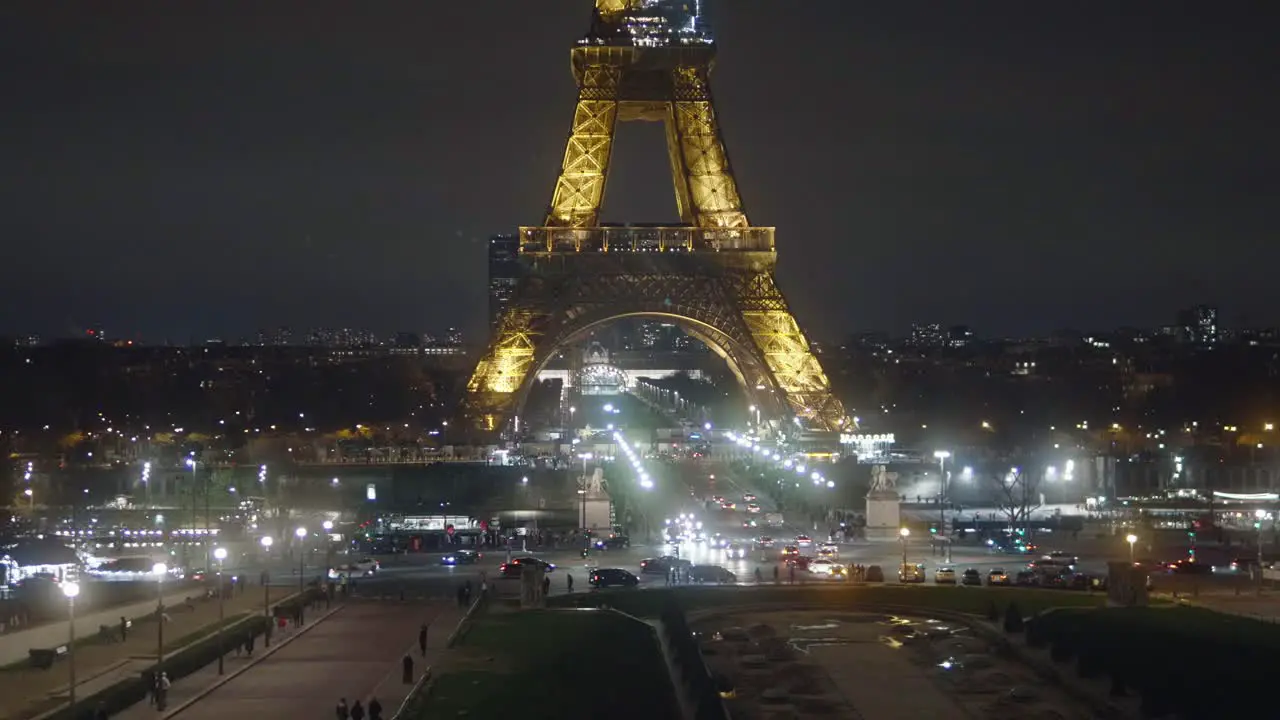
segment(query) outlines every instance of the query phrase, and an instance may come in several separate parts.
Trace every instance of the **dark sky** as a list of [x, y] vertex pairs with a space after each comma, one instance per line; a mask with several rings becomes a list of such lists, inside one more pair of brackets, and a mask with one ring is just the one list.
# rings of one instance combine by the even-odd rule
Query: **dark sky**
[[[33, 0], [0, 5], [0, 331], [64, 334], [89, 325], [147, 338], [241, 337], [262, 326], [357, 326], [380, 331], [434, 329], [457, 324], [477, 333], [485, 320], [485, 237], [542, 219], [563, 149], [575, 95], [567, 49], [586, 30], [591, 0], [532, 0], [65, 2]], [[781, 284], [810, 334], [825, 339], [865, 330], [904, 331], [912, 320], [970, 324], [983, 336], [1168, 323], [1180, 305], [1218, 302], [1228, 323], [1280, 324], [1279, 72], [1273, 12], [1265, 2], [856, 2], [852, 0], [719, 0], [713, 20], [721, 51], [714, 89], [729, 149], [752, 222], [778, 227]], [[659, 126], [622, 126], [605, 212], [607, 220], [672, 221], [675, 209]]]

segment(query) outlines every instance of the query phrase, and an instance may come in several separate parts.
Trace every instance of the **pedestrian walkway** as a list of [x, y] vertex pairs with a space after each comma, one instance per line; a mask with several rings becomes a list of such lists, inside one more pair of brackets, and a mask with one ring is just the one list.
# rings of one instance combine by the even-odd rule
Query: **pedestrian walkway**
[[[157, 630], [154, 620], [134, 624], [124, 641], [78, 644], [75, 653], [78, 698], [84, 698], [153, 663], [157, 652]], [[29, 716], [64, 705], [68, 696], [69, 657], [63, 656], [48, 670], [37, 669], [23, 663], [0, 671], [0, 718], [17, 718]], [[193, 600], [189, 607], [180, 600], [167, 609], [164, 636], [166, 657], [192, 640], [192, 635], [217, 622], [219, 611], [217, 599]], [[227, 598], [224, 609], [225, 616], [231, 618], [246, 612], [262, 611], [264, 601], [261, 587], [255, 587], [243, 594]], [[275, 602], [293, 593], [295, 589], [272, 587], [270, 601]], [[97, 636], [96, 630], [89, 637]]]
[[[172, 684], [167, 712], [162, 714], [143, 702], [113, 717], [123, 720], [150, 720], [180, 716], [181, 720], [222, 720], [227, 717], [328, 717], [341, 697], [351, 706], [357, 699], [366, 705], [371, 697], [377, 697], [383, 707], [383, 718], [390, 718], [431, 663], [436, 662], [464, 612], [453, 603], [393, 603], [353, 598], [337, 606], [334, 613], [303, 628], [294, 639], [279, 644], [268, 654], [258, 653], [253, 660], [234, 659], [221, 680], [214, 664]], [[412, 683], [403, 683], [401, 661], [407, 653], [413, 658]], [[416, 641], [422, 623], [429, 623], [427, 654], [421, 652]]]
[[[69, 630], [68, 621], [64, 619], [0, 636], [0, 667], [28, 659], [28, 649], [45, 649], [67, 643]], [[77, 615], [75, 624], [77, 637], [84, 638], [96, 635], [103, 624], [117, 629], [122, 617], [134, 620], [151, 615], [156, 609], [156, 598]], [[164, 605], [169, 606], [183, 603], [188, 597], [198, 596], [202, 592], [196, 588], [190, 588], [164, 596]]]

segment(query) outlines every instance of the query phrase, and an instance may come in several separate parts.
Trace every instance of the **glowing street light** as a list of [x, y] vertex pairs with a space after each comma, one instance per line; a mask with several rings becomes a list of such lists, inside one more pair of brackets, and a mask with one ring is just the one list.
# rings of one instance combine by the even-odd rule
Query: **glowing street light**
[[1128, 534], [1125, 539], [1129, 546], [1129, 558], [1131, 563], [1135, 562], [1134, 551], [1134, 547], [1138, 537], [1134, 534]]
[[76, 582], [62, 582], [61, 589], [68, 602], [69, 632], [68, 652], [69, 670], [69, 706], [73, 715], [76, 701], [75, 643], [75, 598], [80, 594], [80, 585]]
[[305, 571], [305, 563], [306, 539], [308, 535], [308, 530], [304, 527], [297, 527], [294, 534], [298, 538], [300, 546], [299, 583], [299, 594], [305, 593], [305, 585], [304, 581]]

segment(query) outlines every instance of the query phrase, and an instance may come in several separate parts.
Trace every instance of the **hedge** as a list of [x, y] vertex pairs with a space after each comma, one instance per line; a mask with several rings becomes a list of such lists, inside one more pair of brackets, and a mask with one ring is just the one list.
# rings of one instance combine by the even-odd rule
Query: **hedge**
[[1110, 678], [1114, 692], [1140, 693], [1144, 715], [1155, 717], [1173, 713], [1186, 718], [1226, 717], [1233, 713], [1247, 714], [1270, 704], [1271, 661], [1280, 651], [1280, 627], [1196, 608], [1169, 607], [1165, 608], [1113, 608], [1098, 610], [1063, 609], [1040, 614], [1028, 623], [1025, 640], [1033, 647], [1048, 647], [1054, 662], [1074, 662], [1076, 672], [1083, 678]]

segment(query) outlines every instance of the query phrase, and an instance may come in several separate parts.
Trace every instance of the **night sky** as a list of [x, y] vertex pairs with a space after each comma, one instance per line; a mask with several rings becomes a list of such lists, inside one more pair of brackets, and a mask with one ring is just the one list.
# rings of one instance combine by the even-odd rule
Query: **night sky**
[[[263, 327], [352, 326], [386, 332], [462, 326], [477, 335], [485, 323], [486, 236], [541, 222], [561, 158], [575, 96], [567, 49], [588, 27], [591, 0], [53, 2], [29, 0], [0, 5], [0, 237], [0, 332], [63, 335], [98, 324], [114, 335], [183, 341], [218, 335], [235, 340]], [[856, 2], [852, 0], [718, 0], [712, 20], [721, 48], [714, 90], [729, 150], [752, 223], [777, 226], [781, 283], [812, 337], [835, 340], [865, 330], [904, 332], [913, 320], [968, 325], [985, 336], [1170, 323], [1179, 306], [1219, 303], [1226, 324], [1280, 325], [1280, 105], [1274, 12], [1263, 2]], [[622, 127], [604, 213], [608, 221], [671, 221], [676, 215], [660, 125]]]

